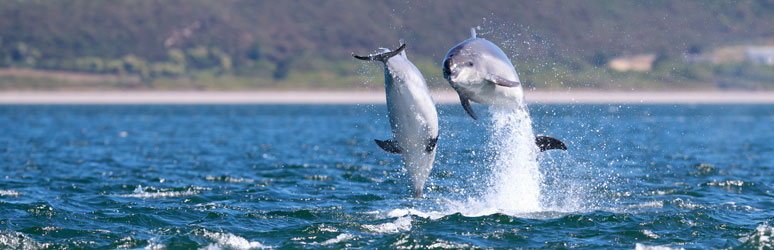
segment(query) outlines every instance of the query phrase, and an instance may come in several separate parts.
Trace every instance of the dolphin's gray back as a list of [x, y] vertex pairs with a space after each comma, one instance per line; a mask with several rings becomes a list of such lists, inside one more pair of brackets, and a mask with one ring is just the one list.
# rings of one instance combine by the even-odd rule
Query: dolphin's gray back
[[480, 38], [471, 38], [461, 43], [460, 50], [468, 52], [465, 53], [478, 53], [483, 57], [487, 58], [485, 66], [488, 67], [487, 71], [513, 81], [519, 81], [518, 76], [512, 63], [505, 53], [497, 46], [488, 40]]

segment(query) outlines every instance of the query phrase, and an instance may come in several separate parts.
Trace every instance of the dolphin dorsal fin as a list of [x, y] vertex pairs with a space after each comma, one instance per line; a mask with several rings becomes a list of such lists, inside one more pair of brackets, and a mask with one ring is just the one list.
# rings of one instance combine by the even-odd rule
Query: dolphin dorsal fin
[[473, 27], [471, 29], [471, 38], [476, 38], [476, 29], [477, 28]]

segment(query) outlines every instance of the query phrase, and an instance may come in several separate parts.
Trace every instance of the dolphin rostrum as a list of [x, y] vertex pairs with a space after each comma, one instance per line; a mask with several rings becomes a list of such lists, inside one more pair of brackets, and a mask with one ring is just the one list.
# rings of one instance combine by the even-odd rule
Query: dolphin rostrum
[[[478, 118], [471, 106], [470, 101], [491, 106], [509, 106], [527, 110], [524, 95], [520, 81], [513, 65], [505, 53], [497, 46], [488, 40], [476, 37], [475, 29], [473, 27], [470, 38], [452, 47], [447, 53], [443, 62], [443, 73], [444, 77], [458, 94], [463, 108], [476, 121]], [[567, 149], [565, 144], [559, 140], [548, 136], [538, 135], [535, 140], [541, 151], [553, 149]]]
[[424, 185], [432, 169], [435, 156], [438, 137], [438, 120], [436, 108], [421, 72], [408, 59], [404, 50], [406, 45], [402, 44], [399, 48], [392, 51], [388, 49], [382, 49], [382, 53], [366, 56], [353, 55], [356, 59], [383, 62], [385, 79], [386, 100], [389, 113], [389, 119], [394, 138], [390, 140], [375, 140], [376, 144], [385, 151], [396, 154], [401, 154], [412, 184], [415, 198], [421, 197]]

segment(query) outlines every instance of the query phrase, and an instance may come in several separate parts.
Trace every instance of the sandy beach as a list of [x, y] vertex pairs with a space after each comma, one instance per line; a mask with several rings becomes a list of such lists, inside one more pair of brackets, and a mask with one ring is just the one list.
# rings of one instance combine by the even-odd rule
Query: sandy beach
[[[124, 92], [115, 91], [101, 92], [91, 92], [87, 91], [75, 92], [0, 92], [0, 104], [376, 104], [385, 103], [385, 96], [383, 92], [375, 91], [334, 91], [328, 90], [320, 91], [309, 90], [305, 91], [256, 91], [234, 92], [172, 91]], [[631, 104], [641, 103], [650, 104], [774, 104], [774, 92], [741, 92], [731, 91], [727, 92], [715, 91], [687, 92], [683, 91], [663, 92], [584, 91], [525, 91], [527, 103], [577, 103], [600, 104], [610, 103]], [[459, 99], [455, 93], [450, 91], [438, 91], [432, 93], [434, 100], [438, 103], [458, 103]]]

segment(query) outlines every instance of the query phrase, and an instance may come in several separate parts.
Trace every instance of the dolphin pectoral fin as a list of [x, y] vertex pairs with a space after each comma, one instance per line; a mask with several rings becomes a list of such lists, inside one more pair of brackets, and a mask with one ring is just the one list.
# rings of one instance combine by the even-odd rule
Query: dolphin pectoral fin
[[474, 112], [471, 106], [469, 99], [464, 95], [461, 94], [459, 95], [461, 104], [466, 112], [467, 112], [467, 114], [475, 120], [478, 120], [478, 118], [476, 114]]
[[535, 141], [541, 152], [548, 150], [555, 149], [567, 150], [567, 148], [565, 144], [561, 141], [555, 138], [549, 136], [541, 135], [536, 136], [536, 137]]
[[395, 154], [399, 154], [403, 152], [399, 145], [395, 141], [391, 140], [387, 140], [381, 141], [383, 140], [374, 139], [375, 143], [382, 149], [387, 152]]
[[437, 144], [438, 138], [439, 137], [434, 137], [436, 138], [429, 138], [427, 142], [425, 150], [427, 153], [431, 153], [435, 148]]
[[508, 80], [499, 76], [493, 75], [491, 75], [491, 74], [487, 76], [485, 80], [493, 84], [505, 87], [517, 87], [521, 85], [520, 83], [521, 82]]

